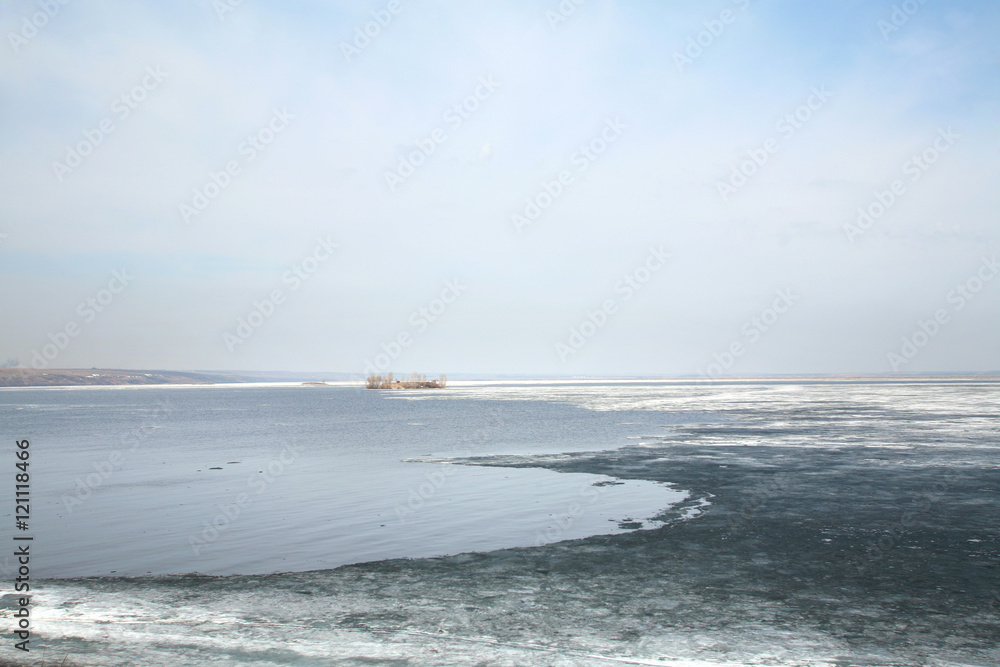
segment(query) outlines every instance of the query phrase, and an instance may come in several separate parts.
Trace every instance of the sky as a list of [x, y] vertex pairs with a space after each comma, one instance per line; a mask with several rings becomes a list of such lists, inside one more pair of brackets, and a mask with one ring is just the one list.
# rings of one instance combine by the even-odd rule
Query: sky
[[1000, 41], [1000, 5], [992, 1], [731, 0], [656, 2], [601, 0], [458, 2], [199, 0], [193, 3], [14, 1], [0, 8], [0, 361], [24, 367], [459, 373], [546, 376], [746, 376], [772, 374], [977, 372], [1000, 371], [1000, 187]]

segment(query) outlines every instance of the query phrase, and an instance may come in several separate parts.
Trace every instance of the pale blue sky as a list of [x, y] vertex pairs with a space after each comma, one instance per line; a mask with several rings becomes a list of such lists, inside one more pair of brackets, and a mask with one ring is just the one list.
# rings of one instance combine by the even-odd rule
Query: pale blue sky
[[[348, 63], [341, 46], [390, 4], [244, 1], [220, 18], [212, 1], [194, 3], [68, 2], [34, 33], [23, 23], [42, 11], [35, 2], [4, 2], [0, 64], [0, 359], [17, 358], [25, 366], [71, 322], [81, 331], [46, 362], [51, 367], [91, 367], [362, 371], [392, 338], [411, 336], [390, 370], [559, 375], [708, 375], [735, 342], [743, 346], [726, 374], [964, 371], [1000, 370], [1000, 280], [988, 280], [961, 306], [952, 290], [990, 272], [981, 263], [1000, 251], [999, 5], [984, 1], [909, 3], [913, 14], [889, 33], [893, 2], [722, 1], [658, 3], [587, 0], [553, 27], [559, 2], [493, 2], [489, 6], [401, 0], [391, 21]], [[204, 211], [185, 222], [180, 209], [231, 160], [240, 170]], [[511, 219], [565, 170], [573, 181], [534, 222], [518, 231]], [[393, 191], [384, 175], [440, 127], [447, 138]], [[60, 181], [52, 165], [107, 119], [115, 129]], [[123, 268], [136, 277], [89, 323], [77, 310]], [[777, 150], [724, 201], [718, 185], [771, 138]], [[286, 273], [329, 236], [340, 248], [295, 290]], [[672, 258], [633, 295], [615, 285], [644, 264], [652, 247], [663, 247]], [[898, 178], [906, 189], [861, 235], [845, 229]], [[958, 138], [913, 182], [905, 165], [949, 127]], [[285, 298], [252, 334], [236, 344], [238, 321], [277, 288]], [[758, 336], [747, 335], [781, 289], [791, 289], [798, 299]], [[942, 308], [948, 319], [904, 364], [892, 358]], [[425, 329], [417, 323], [451, 278], [467, 288]], [[293, 116], [252, 161], [243, 141], [272, 124], [276, 109]], [[814, 88], [829, 91], [790, 137], [775, 125], [810, 100]], [[621, 130], [581, 172], [578, 148], [598, 138], [610, 120]], [[571, 334], [610, 298], [617, 308], [582, 339]], [[479, 88], [481, 97], [457, 128], [445, 114]], [[680, 69], [676, 58], [698, 34], [707, 46]], [[145, 79], [148, 85], [125, 118], [119, 101]]]

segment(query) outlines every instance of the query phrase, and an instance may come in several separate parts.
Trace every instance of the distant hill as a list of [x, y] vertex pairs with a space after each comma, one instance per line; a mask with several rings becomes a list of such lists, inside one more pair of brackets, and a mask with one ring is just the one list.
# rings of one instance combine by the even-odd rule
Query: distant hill
[[46, 369], [0, 368], [0, 387], [108, 385], [216, 384], [221, 383], [270, 382], [306, 382], [363, 380], [362, 374], [334, 373], [314, 373], [238, 371], [180, 371], [101, 369]]
[[[366, 380], [362, 373], [273, 371], [190, 371], [99, 369], [50, 369], [0, 368], [0, 387], [115, 385], [215, 384], [226, 383], [277, 382], [356, 382], [361, 384]], [[737, 381], [774, 381], [778, 382], [799, 381], [875, 380], [892, 381], [940, 381], [950, 379], [974, 379], [995, 380], [1000, 376], [1000, 372], [987, 372], [859, 375], [807, 375], [803, 376], [781, 375], [720, 378], [711, 381], [716, 382]], [[581, 381], [591, 382], [604, 380], [635, 381], [674, 379], [682, 381], [703, 381], [697, 377], [644, 377], [558, 376], [540, 377], [509, 375], [455, 373], [448, 375], [450, 379], [462, 381], [470, 380], [489, 381], [547, 380], [564, 382]]]

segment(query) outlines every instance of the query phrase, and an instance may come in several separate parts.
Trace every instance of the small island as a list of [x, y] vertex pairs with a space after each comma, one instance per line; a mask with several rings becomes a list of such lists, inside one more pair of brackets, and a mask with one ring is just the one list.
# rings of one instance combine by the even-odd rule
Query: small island
[[375, 374], [369, 375], [366, 379], [365, 389], [406, 389], [445, 388], [447, 383], [447, 377], [443, 374], [436, 380], [427, 381], [426, 375], [418, 373], [412, 373], [408, 379], [395, 379], [391, 372], [385, 375]]

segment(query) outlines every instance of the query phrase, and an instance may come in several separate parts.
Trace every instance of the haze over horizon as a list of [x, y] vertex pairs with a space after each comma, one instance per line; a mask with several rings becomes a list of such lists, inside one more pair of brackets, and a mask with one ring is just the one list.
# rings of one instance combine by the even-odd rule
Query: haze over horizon
[[302, 0], [276, 7], [230, 0], [163, 6], [150, 2], [67, 3], [15, 0], [0, 17], [6, 44], [0, 50], [0, 307], [3, 313], [0, 360], [26, 367], [335, 372], [379, 371], [531, 376], [679, 376], [989, 372], [1000, 369], [998, 231], [1000, 6], [983, 0], [792, 3], [788, 0], [682, 1], [668, 7], [595, 0], [534, 3], [509, 0], [481, 8], [393, 0], [353, 3]]

